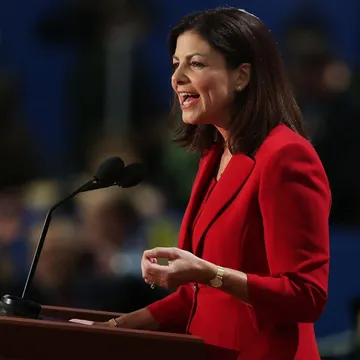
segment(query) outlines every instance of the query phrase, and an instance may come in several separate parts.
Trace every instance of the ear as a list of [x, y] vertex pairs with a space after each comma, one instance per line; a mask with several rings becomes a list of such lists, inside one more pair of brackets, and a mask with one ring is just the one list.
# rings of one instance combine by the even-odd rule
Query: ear
[[243, 91], [248, 85], [250, 81], [251, 77], [251, 64], [247, 63], [243, 63], [238, 67], [237, 71], [237, 75], [238, 75], [236, 83], [236, 89], [234, 89], [238, 92]]

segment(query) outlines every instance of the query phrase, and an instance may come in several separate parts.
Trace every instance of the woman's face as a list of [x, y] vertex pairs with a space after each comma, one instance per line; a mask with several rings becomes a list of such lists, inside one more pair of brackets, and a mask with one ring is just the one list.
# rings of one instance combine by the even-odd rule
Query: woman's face
[[178, 37], [175, 52], [173, 56], [173, 67], [172, 86], [178, 97], [182, 113], [183, 121], [188, 124], [210, 124], [221, 127], [225, 127], [229, 119], [230, 111], [230, 107], [233, 101], [237, 89], [239, 85], [239, 70], [228, 70], [225, 59], [221, 53], [215, 50], [199, 35], [193, 31], [188, 31]]

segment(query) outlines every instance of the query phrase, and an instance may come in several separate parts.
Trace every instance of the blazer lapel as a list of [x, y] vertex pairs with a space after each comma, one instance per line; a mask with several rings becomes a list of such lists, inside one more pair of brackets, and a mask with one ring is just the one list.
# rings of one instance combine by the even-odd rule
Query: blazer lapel
[[185, 212], [181, 225], [179, 233], [178, 247], [187, 250], [191, 250], [189, 232], [191, 229], [192, 223], [197, 210], [198, 210], [204, 191], [206, 191], [209, 178], [210, 177], [218, 159], [221, 149], [217, 146], [215, 146], [209, 150], [209, 151], [201, 160], [199, 164], [199, 168], [196, 176], [194, 181], [188, 205]]
[[[202, 234], [200, 239], [197, 239], [194, 249], [193, 248], [195, 254], [200, 252], [199, 256], [201, 256], [202, 249], [202, 245], [206, 232], [211, 225], [221, 213], [226, 206], [232, 201], [241, 189], [250, 175], [255, 165], [255, 160], [243, 154], [234, 154], [227, 166], [222, 176], [214, 188], [200, 217], [199, 218], [197, 225], [199, 233]], [[203, 171], [210, 174], [213, 167], [210, 169], [203, 169]], [[211, 167], [210, 162], [205, 166]]]

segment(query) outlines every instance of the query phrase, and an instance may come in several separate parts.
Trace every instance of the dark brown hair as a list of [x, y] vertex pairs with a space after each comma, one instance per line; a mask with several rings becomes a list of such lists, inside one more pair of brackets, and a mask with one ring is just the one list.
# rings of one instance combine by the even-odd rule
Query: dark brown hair
[[[225, 57], [228, 68], [235, 69], [243, 63], [250, 63], [252, 67], [251, 78], [247, 87], [241, 92], [237, 93], [234, 101], [230, 123], [228, 145], [232, 153], [242, 152], [251, 156], [255, 153], [271, 130], [282, 123], [306, 138], [300, 110], [294, 98], [293, 92], [281, 57], [276, 43], [267, 27], [255, 16], [237, 8], [226, 7], [192, 13], [184, 17], [172, 30], [169, 37], [169, 49], [171, 56], [175, 53], [178, 37], [186, 31], [195, 31], [215, 49]], [[210, 148], [215, 142], [217, 130], [213, 125], [192, 125], [181, 122], [175, 132], [175, 141], [188, 150], [202, 152]], [[177, 111], [178, 101], [174, 103], [173, 113]]]

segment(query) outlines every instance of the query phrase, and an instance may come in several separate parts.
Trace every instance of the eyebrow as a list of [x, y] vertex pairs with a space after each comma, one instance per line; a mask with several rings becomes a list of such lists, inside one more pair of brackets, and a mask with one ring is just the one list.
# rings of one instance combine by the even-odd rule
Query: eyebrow
[[[189, 59], [195, 56], [207, 57], [206, 56], [206, 54], [200, 53], [192, 53], [188, 55], [187, 54], [186, 59]], [[178, 60], [180, 59], [175, 55], [174, 54], [172, 58]]]

